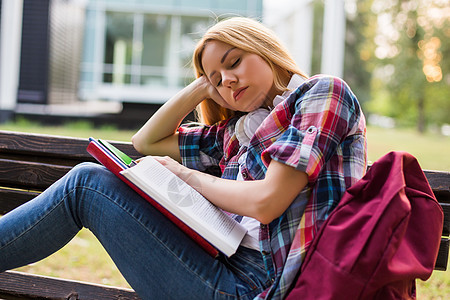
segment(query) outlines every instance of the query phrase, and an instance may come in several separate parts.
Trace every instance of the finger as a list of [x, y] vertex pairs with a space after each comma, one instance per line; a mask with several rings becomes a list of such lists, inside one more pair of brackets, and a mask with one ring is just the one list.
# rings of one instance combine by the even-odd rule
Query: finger
[[[203, 78], [207, 85], [207, 89], [209, 96], [210, 94], [210, 99], [217, 103], [219, 105], [223, 107], [228, 109], [232, 109], [232, 108], [223, 98], [220, 94], [216, 87], [212, 84], [210, 80], [206, 76]], [[204, 76], [203, 74], [202, 78]]]
[[154, 159], [160, 163], [164, 165], [167, 164], [167, 160], [166, 157], [158, 156], [153, 156]]

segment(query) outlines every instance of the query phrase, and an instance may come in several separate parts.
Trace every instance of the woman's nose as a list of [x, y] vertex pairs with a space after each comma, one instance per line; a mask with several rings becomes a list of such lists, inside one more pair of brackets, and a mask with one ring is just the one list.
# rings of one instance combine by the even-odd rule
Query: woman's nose
[[237, 83], [237, 77], [231, 72], [223, 72], [222, 77], [223, 85], [226, 87], [230, 87], [234, 84]]

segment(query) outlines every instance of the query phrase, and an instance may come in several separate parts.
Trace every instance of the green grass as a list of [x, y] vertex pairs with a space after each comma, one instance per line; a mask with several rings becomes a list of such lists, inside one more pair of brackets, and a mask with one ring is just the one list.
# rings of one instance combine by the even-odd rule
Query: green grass
[[18, 121], [11, 123], [0, 124], [0, 130], [4, 130], [34, 133], [54, 135], [78, 137], [87, 139], [92, 136], [93, 137], [111, 140], [122, 141], [130, 141], [132, 136], [137, 130], [119, 130], [114, 126], [102, 126], [98, 128], [95, 128], [92, 123], [85, 121], [70, 122], [62, 126], [41, 126], [40, 124], [23, 119], [19, 119]]
[[18, 271], [56, 277], [75, 280], [91, 282], [99, 284], [131, 288], [118, 270], [113, 262], [100, 243], [90, 231], [84, 229], [79, 232], [75, 238], [59, 251], [43, 260], [15, 270]]
[[[125, 287], [129, 287], [101, 245], [88, 230], [82, 230], [71, 242], [58, 252], [43, 261], [18, 269], [22, 271], [39, 274]], [[413, 130], [405, 129], [383, 129], [370, 126], [367, 131], [368, 138], [369, 160], [374, 161], [391, 150], [406, 151], [414, 155], [424, 169], [450, 171], [450, 138], [431, 133], [422, 135]], [[120, 131], [110, 126], [97, 129], [90, 124], [85, 122], [70, 123], [63, 127], [43, 127], [25, 120], [21, 120], [17, 123], [0, 125], [0, 130], [7, 130], [71, 136], [85, 138], [92, 136], [106, 139], [122, 141], [129, 141], [135, 131]], [[427, 282], [418, 281], [418, 299], [445, 299], [450, 293], [450, 271], [443, 272], [435, 271]]]
[[390, 151], [405, 151], [415, 156], [423, 169], [430, 169], [435, 170], [450, 171], [450, 137], [446, 137], [439, 134], [426, 133], [422, 135], [411, 129], [384, 129], [370, 126], [367, 130], [368, 145], [369, 161], [374, 161]]

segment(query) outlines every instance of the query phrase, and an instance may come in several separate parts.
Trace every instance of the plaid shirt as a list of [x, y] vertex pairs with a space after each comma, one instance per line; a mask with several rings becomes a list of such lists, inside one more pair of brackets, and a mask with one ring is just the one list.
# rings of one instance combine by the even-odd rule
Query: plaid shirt
[[235, 134], [235, 125], [238, 118], [232, 118], [211, 126], [193, 125], [184, 125], [179, 128], [179, 144], [183, 165], [205, 172], [210, 166], [220, 166], [222, 178], [236, 179], [239, 168], [238, 158], [242, 155], [247, 154], [246, 162], [241, 170], [244, 180], [259, 180], [264, 178], [268, 165], [272, 159], [293, 167], [308, 174], [308, 184], [281, 216], [267, 225], [261, 223], [260, 232], [260, 248], [268, 274], [273, 280], [273, 285], [256, 298], [265, 298], [280, 299], [285, 297], [301, 267], [302, 262], [314, 236], [331, 212], [337, 205], [346, 189], [362, 177], [366, 170], [367, 162], [365, 127], [365, 120], [357, 99], [345, 82], [337, 78], [320, 75], [312, 77], [301, 85], [273, 109], [257, 130], [248, 147], [239, 144]]

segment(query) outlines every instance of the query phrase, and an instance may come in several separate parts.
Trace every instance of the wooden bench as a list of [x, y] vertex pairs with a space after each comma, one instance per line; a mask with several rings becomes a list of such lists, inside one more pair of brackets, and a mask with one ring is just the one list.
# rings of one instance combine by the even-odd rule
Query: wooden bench
[[[0, 216], [31, 199], [69, 171], [72, 167], [81, 162], [95, 160], [85, 151], [89, 141], [85, 139], [0, 131]], [[11, 271], [0, 273], [0, 299], [140, 299], [132, 290], [104, 286], [67, 280], [34, 275]], [[438, 258], [434, 269], [443, 271], [447, 270], [447, 263], [449, 251], [450, 215], [450, 172], [424, 171], [433, 190], [445, 213], [445, 218]], [[132, 157], [140, 157], [130, 143], [115, 142], [114, 145]]]

